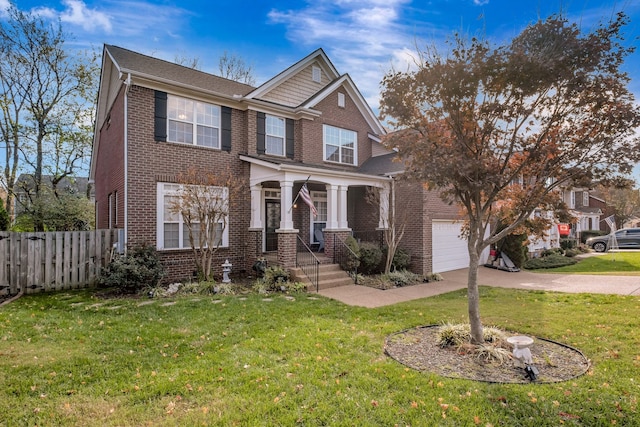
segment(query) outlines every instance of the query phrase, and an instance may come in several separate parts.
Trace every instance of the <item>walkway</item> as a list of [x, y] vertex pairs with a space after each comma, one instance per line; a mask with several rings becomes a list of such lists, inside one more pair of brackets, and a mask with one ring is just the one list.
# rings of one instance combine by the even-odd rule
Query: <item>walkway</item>
[[[478, 276], [479, 285], [509, 288], [574, 293], [590, 293], [631, 295], [640, 296], [640, 276], [569, 275], [532, 273], [527, 271], [513, 272], [507, 272], [480, 266]], [[436, 295], [467, 288], [467, 269], [461, 269], [440, 274], [444, 277], [442, 281], [386, 290], [382, 290], [356, 285], [346, 286], [321, 290], [319, 294], [342, 302], [351, 305], [373, 308]]]

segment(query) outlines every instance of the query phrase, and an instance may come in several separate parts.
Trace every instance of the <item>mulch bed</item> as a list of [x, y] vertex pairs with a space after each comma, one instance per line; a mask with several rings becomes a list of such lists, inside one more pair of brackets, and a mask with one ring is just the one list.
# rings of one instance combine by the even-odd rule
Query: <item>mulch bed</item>
[[[515, 365], [514, 361], [510, 359], [503, 363], [483, 361], [475, 355], [460, 351], [454, 347], [442, 347], [437, 343], [438, 325], [431, 325], [406, 330], [387, 337], [384, 351], [391, 357], [407, 367], [423, 372], [428, 372], [451, 378], [457, 378], [498, 383], [530, 383], [523, 369]], [[534, 343], [530, 348], [534, 364], [538, 370], [537, 383], [549, 383], [565, 381], [585, 374], [590, 366], [589, 360], [578, 350], [562, 344], [541, 338], [534, 338]]]

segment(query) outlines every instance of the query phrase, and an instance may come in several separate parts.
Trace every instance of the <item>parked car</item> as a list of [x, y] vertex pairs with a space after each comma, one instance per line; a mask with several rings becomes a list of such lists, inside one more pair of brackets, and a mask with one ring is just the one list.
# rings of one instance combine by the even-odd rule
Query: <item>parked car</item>
[[[640, 228], [627, 228], [625, 229], [620, 229], [614, 233], [618, 248], [623, 249], [640, 249]], [[609, 245], [614, 242], [612, 233], [604, 236], [592, 237], [586, 240], [586, 244], [597, 252], [604, 252], [609, 249]]]

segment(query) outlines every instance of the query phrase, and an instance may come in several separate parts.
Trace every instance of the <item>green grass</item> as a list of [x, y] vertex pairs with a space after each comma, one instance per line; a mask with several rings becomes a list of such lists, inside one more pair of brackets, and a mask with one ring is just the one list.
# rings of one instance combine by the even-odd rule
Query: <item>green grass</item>
[[461, 291], [376, 309], [351, 307], [332, 300], [299, 293], [293, 301], [284, 296], [264, 297], [187, 297], [152, 300], [118, 299], [96, 300], [87, 292], [68, 292], [46, 295], [26, 296], [0, 309], [0, 426], [46, 425], [119, 426], [129, 425], [314, 426], [390, 425], [499, 426], [640, 426], [638, 406], [640, 395], [640, 298], [608, 295], [578, 295], [481, 288], [481, 306], [485, 324], [556, 340], [580, 348], [594, 365], [587, 375], [567, 382], [552, 384], [501, 385], [445, 378], [408, 369], [383, 354], [385, 336], [413, 326], [447, 322], [466, 322], [466, 292]]
[[580, 259], [577, 264], [552, 269], [542, 270], [535, 270], [536, 272], [559, 273], [597, 274], [635, 275], [640, 275], [640, 251], [624, 252], [607, 253], [603, 255], [592, 256]]

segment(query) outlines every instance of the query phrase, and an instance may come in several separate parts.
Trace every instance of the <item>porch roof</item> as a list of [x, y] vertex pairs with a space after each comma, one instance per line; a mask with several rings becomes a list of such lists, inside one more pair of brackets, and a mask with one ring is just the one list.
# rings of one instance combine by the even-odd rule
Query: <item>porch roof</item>
[[368, 182], [374, 181], [379, 182], [388, 181], [392, 178], [368, 173], [364, 173], [359, 169], [352, 171], [348, 171], [330, 166], [320, 165], [311, 165], [291, 160], [285, 159], [281, 160], [246, 154], [240, 156], [240, 160], [268, 168], [276, 171], [298, 173], [310, 175], [337, 178], [346, 178], [352, 180], [360, 180]]

